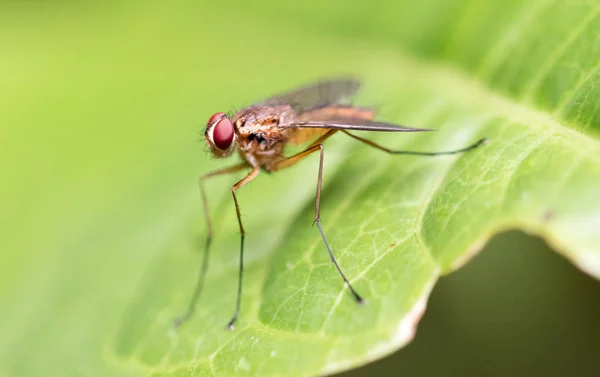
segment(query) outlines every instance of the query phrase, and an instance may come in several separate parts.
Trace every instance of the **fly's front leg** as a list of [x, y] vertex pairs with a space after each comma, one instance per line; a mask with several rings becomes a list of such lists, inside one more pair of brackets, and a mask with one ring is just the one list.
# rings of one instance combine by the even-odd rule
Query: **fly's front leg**
[[240, 256], [239, 263], [238, 286], [236, 305], [234, 314], [227, 326], [230, 330], [234, 330], [234, 326], [239, 314], [241, 301], [243, 273], [243, 261], [244, 245], [245, 231], [242, 224], [240, 208], [236, 195], [236, 191], [240, 188], [254, 179], [260, 173], [260, 167], [253, 167], [252, 171], [248, 175], [238, 182], [232, 187], [232, 194], [234, 202], [241, 236], [240, 241]]
[[358, 303], [362, 303], [364, 300], [356, 291], [346, 277], [333, 254], [322, 227], [320, 216], [320, 205], [322, 186], [322, 179], [324, 155], [324, 145], [321, 143], [337, 130], [330, 130], [309, 147], [305, 150], [295, 155], [281, 161], [277, 164], [274, 170], [279, 170], [293, 165], [314, 152], [319, 151], [320, 155], [317, 186], [316, 194], [315, 217], [315, 221], [332, 262], [336, 268], [339, 274], [347, 285], [353, 296]]
[[204, 181], [212, 177], [233, 173], [248, 167], [247, 163], [243, 163], [215, 171], [214, 171], [204, 175], [199, 178], [199, 186], [201, 194], [204, 215], [205, 217], [207, 232], [205, 247], [200, 271], [194, 292], [189, 302], [188, 307], [185, 313], [175, 319], [174, 324], [177, 328], [179, 326], [189, 319], [193, 314], [202, 290], [206, 274], [208, 267], [210, 246], [212, 239], [212, 227], [206, 194], [204, 187]]

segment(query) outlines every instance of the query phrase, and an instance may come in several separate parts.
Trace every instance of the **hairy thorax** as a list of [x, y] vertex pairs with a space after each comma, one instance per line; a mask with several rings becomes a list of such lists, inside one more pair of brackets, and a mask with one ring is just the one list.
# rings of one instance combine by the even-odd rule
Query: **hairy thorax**
[[296, 121], [317, 120], [325, 121], [333, 119], [371, 119], [375, 116], [373, 110], [344, 107], [322, 107], [298, 113], [290, 105], [276, 105], [274, 106], [260, 106], [252, 107], [242, 110], [234, 115], [233, 121], [237, 136], [240, 156], [251, 165], [260, 167], [267, 171], [274, 171], [278, 163], [285, 159], [284, 148], [286, 144], [300, 145], [314, 140], [329, 131], [325, 128], [285, 128]]
[[262, 106], [260, 109], [251, 107], [235, 114], [233, 120], [237, 135], [240, 155], [244, 159], [252, 166], [259, 166], [268, 171], [272, 171], [276, 163], [284, 158], [284, 147], [289, 139], [290, 130], [280, 128], [280, 125], [288, 123], [295, 115], [294, 111], [288, 106]]

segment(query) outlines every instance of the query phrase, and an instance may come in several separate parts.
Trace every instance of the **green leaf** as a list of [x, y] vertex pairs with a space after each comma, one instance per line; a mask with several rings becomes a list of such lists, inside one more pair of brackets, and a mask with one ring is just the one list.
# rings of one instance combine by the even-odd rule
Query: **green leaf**
[[[410, 342], [436, 278], [459, 267], [478, 251], [492, 234], [516, 227], [544, 238], [587, 273], [600, 277], [600, 147], [599, 4], [595, 2], [425, 0], [417, 2], [266, 2], [259, 4], [191, 5], [117, 3], [113, 5], [9, 3], [1, 17], [0, 103], [1, 215], [3, 262], [0, 266], [0, 375], [144, 375], [167, 376], [208, 375], [315, 375], [343, 370], [381, 357]], [[211, 160], [200, 142], [203, 122], [215, 111], [232, 110], [274, 93], [329, 75], [350, 72], [362, 75], [366, 84], [356, 103], [377, 107], [381, 119], [411, 126], [438, 128], [436, 133], [404, 135], [368, 135], [391, 148], [436, 151], [463, 147], [485, 136], [491, 143], [464, 155], [429, 158], [389, 156], [338, 134], [327, 143], [321, 219], [340, 266], [368, 303], [357, 307], [331, 263], [313, 222], [317, 156], [281, 173], [265, 175], [238, 192], [247, 236], [242, 312], [234, 333], [223, 329], [234, 309], [237, 278], [239, 235], [229, 189], [235, 178], [216, 178], [207, 185], [215, 234], [209, 277], [194, 318], [178, 331], [171, 328], [172, 319], [186, 308], [199, 267], [205, 237], [196, 176], [234, 162]]]

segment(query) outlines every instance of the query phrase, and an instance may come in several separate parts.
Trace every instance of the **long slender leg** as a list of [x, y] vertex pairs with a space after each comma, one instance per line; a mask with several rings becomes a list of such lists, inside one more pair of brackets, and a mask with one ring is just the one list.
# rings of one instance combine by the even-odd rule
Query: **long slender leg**
[[332, 130], [324, 135], [314, 143], [319, 142], [318, 144], [312, 145], [305, 150], [280, 162], [276, 166], [274, 170], [279, 170], [293, 165], [312, 153], [316, 151], [320, 151], [320, 155], [317, 186], [316, 197], [315, 221], [327, 250], [332, 261], [338, 272], [349, 288], [353, 296], [358, 303], [362, 303], [363, 299], [352, 286], [344, 274], [333, 254], [330, 246], [327, 240], [322, 227], [320, 219], [320, 205], [322, 186], [323, 160], [324, 160], [324, 146], [319, 140], [323, 139], [322, 142], [336, 131]]
[[201, 293], [203, 286], [205, 277], [208, 267], [210, 246], [212, 239], [212, 226], [209, 212], [208, 203], [204, 187], [204, 181], [210, 177], [234, 173], [249, 166], [245, 163], [240, 163], [240, 164], [229, 167], [211, 172], [204, 175], [199, 178], [199, 186], [201, 194], [204, 214], [206, 223], [207, 233], [205, 247], [201, 267], [194, 292], [189, 302], [188, 307], [185, 313], [175, 319], [174, 323], [176, 328], [186, 321], [193, 315], [197, 301]]
[[432, 152], [403, 151], [399, 150], [392, 150], [382, 146], [374, 142], [352, 134], [345, 130], [340, 130], [349, 136], [355, 139], [385, 152], [392, 154], [416, 155], [427, 156], [448, 155], [460, 153], [469, 151], [474, 149], [487, 142], [487, 138], [483, 138], [472, 144], [464, 148], [452, 151]]
[[243, 271], [243, 261], [244, 243], [245, 233], [242, 222], [240, 208], [236, 195], [236, 191], [240, 188], [254, 179], [260, 173], [260, 167], [255, 166], [249, 174], [232, 187], [232, 195], [234, 200], [238, 222], [241, 236], [240, 241], [240, 253], [238, 281], [238, 287], [236, 304], [236, 308], [233, 316], [227, 326], [230, 330], [234, 330], [234, 325], [238, 317], [240, 309], [242, 289]]

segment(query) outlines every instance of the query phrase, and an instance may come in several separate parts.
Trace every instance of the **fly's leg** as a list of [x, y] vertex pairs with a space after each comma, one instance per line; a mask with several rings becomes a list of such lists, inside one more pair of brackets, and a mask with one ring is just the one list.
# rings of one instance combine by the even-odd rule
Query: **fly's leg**
[[234, 326], [239, 314], [241, 301], [243, 273], [243, 259], [244, 245], [245, 231], [242, 224], [240, 208], [236, 195], [236, 191], [240, 188], [254, 179], [260, 173], [260, 167], [253, 167], [252, 171], [248, 175], [238, 182], [232, 187], [232, 194], [234, 201], [241, 236], [240, 241], [240, 255], [239, 264], [238, 285], [236, 306], [234, 314], [227, 326], [228, 329], [233, 330]]
[[320, 152], [320, 156], [319, 165], [317, 187], [316, 200], [315, 217], [315, 221], [327, 250], [332, 261], [339, 273], [342, 278], [347, 285], [355, 299], [358, 303], [362, 303], [363, 299], [356, 291], [346, 277], [342, 271], [338, 263], [333, 254], [329, 244], [324, 233], [321, 223], [320, 218], [320, 203], [322, 187], [322, 176], [323, 168], [324, 152], [324, 148], [323, 144], [318, 144], [311, 148], [318, 148]]
[[355, 139], [375, 148], [390, 154], [416, 155], [425, 156], [429, 156], [448, 155], [466, 152], [474, 149], [486, 143], [488, 139], [483, 138], [472, 144], [464, 148], [451, 151], [433, 152], [404, 151], [398, 150], [392, 150], [388, 148], [382, 146], [374, 142], [355, 135], [345, 130], [341, 130], [342, 132]]
[[211, 172], [200, 177], [199, 180], [199, 186], [201, 194], [204, 214], [206, 223], [207, 233], [205, 247], [201, 267], [194, 292], [189, 302], [186, 312], [174, 320], [174, 325], [178, 327], [190, 318], [193, 314], [204, 284], [205, 277], [208, 267], [210, 246], [212, 239], [212, 226], [209, 212], [208, 203], [204, 187], [204, 181], [211, 177], [233, 173], [245, 168], [248, 166], [245, 162], [237, 165]]
[[330, 257], [339, 274], [347, 285], [356, 301], [359, 303], [363, 303], [363, 298], [358, 294], [346, 277], [333, 254], [322, 227], [320, 217], [320, 205], [322, 186], [323, 160], [324, 160], [324, 147], [322, 142], [336, 132], [336, 130], [330, 130], [305, 150], [280, 162], [276, 165], [274, 170], [279, 170], [293, 165], [314, 152], [319, 151], [320, 155], [318, 175], [316, 195], [315, 217], [315, 221]]

